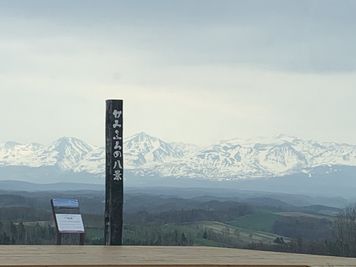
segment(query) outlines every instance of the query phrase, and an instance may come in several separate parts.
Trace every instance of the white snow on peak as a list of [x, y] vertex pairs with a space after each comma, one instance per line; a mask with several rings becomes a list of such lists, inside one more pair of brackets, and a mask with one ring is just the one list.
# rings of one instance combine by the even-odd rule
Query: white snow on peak
[[23, 144], [11, 143], [10, 146], [8, 142], [4, 144], [0, 145], [0, 166], [27, 166], [31, 167], [52, 166], [58, 165], [57, 166], [65, 170], [74, 168], [79, 161], [94, 148], [94, 147], [76, 138], [68, 137], [64, 137], [59, 139], [47, 146], [33, 143], [29, 144]]
[[[285, 135], [281, 135], [270, 138], [258, 138], [245, 140], [239, 139], [226, 140], [203, 148], [190, 144], [167, 142], [142, 132], [125, 139], [124, 144], [124, 158], [125, 168], [139, 175], [150, 175], [215, 179], [219, 180], [226, 179], [248, 179], [252, 178], [281, 176], [296, 173], [307, 173], [312, 168], [325, 165], [331, 166], [335, 165], [356, 166], [356, 146], [353, 145], [311, 141]], [[22, 144], [11, 142], [0, 144], [0, 166], [26, 166], [30, 167], [53, 166], [65, 171], [85, 172], [103, 176], [105, 168], [105, 148], [88, 144], [79, 139], [72, 137], [63, 137], [49, 145], [33, 144]]]
[[138, 167], [142, 165], [147, 165], [151, 164], [162, 163], [173, 160], [181, 158], [184, 156], [183, 151], [177, 149], [174, 145], [167, 143], [160, 139], [149, 135], [143, 132], [142, 132], [128, 138], [124, 143], [125, 162], [129, 168], [133, 168]]

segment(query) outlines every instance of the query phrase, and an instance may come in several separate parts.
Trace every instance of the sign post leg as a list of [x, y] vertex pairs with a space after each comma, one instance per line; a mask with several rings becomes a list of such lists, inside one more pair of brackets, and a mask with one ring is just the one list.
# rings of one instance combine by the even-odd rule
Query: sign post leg
[[79, 244], [82, 245], [84, 245], [85, 238], [85, 234], [83, 233], [81, 233], [80, 236]]
[[58, 232], [57, 233], [57, 245], [61, 245], [62, 243], [62, 234]]

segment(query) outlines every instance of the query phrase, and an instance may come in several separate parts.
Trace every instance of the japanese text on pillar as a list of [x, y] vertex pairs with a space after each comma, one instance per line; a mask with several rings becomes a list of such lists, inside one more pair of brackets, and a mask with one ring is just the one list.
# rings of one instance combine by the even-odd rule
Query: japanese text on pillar
[[122, 158], [122, 125], [119, 121], [122, 115], [122, 111], [119, 111], [115, 109], [114, 110], [112, 114], [114, 118], [113, 128], [114, 132], [113, 139], [113, 156], [114, 160], [113, 169], [113, 180], [116, 181], [122, 181], [123, 177]]

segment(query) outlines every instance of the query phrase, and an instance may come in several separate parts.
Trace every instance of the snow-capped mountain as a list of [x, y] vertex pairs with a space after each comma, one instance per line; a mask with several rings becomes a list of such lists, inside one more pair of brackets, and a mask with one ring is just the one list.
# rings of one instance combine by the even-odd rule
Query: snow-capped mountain
[[[347, 166], [356, 166], [356, 145], [329, 143], [323, 143], [286, 136], [280, 136], [273, 138], [262, 138], [251, 140], [234, 139], [225, 141], [203, 148], [189, 144], [167, 142], [142, 132], [125, 139], [124, 150], [125, 169], [139, 176], [177, 177], [196, 178], [206, 178], [212, 180], [227, 180], [276, 177], [299, 173], [308, 173], [315, 167], [340, 165]], [[86, 143], [76, 138], [65, 137], [57, 140], [49, 145], [33, 144], [22, 144], [11, 142], [0, 144], [0, 169], [12, 166], [37, 168], [44, 167], [54, 167], [63, 172], [84, 173], [92, 174], [100, 177], [104, 176], [105, 151], [103, 147], [97, 147]]]
[[126, 164], [128, 164], [129, 168], [139, 168], [142, 166], [153, 166], [159, 164], [176, 160], [184, 157], [184, 151], [176, 146], [165, 142], [158, 138], [150, 136], [142, 132], [127, 139], [124, 143], [124, 147]]
[[94, 147], [76, 138], [70, 137], [64, 137], [59, 139], [47, 146], [35, 143], [27, 144], [21, 144], [13, 142], [7, 142], [3, 144], [0, 144], [0, 166], [26, 166], [31, 167], [52, 166], [56, 166], [64, 170], [71, 169], [75, 169], [78, 163], [90, 152], [94, 150]]

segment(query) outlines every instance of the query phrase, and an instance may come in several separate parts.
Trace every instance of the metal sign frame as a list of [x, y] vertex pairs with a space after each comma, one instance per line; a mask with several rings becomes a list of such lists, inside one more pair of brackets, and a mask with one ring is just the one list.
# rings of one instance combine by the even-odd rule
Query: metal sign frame
[[62, 238], [63, 234], [79, 234], [79, 243], [80, 245], [84, 245], [85, 235], [85, 229], [83, 224], [83, 230], [73, 230], [61, 231], [60, 228], [58, 220], [56, 215], [79, 215], [82, 222], [82, 219], [79, 206], [79, 201], [76, 199], [68, 199], [54, 198], [56, 199], [51, 199], [51, 204], [53, 216], [56, 228], [56, 244], [61, 246], [62, 242]]

